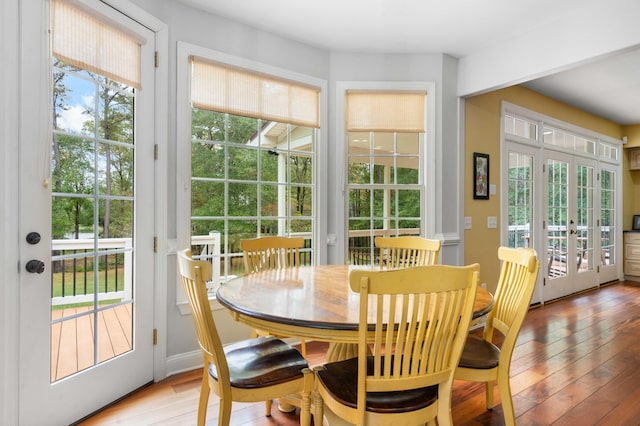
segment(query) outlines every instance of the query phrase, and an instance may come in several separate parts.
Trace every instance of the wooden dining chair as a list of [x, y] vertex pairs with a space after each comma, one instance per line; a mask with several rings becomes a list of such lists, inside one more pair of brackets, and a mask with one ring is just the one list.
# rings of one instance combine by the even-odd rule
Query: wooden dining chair
[[374, 241], [375, 245], [380, 251], [379, 255], [380, 259], [380, 268], [386, 268], [393, 269], [437, 264], [439, 259], [439, 254], [441, 246], [441, 240], [429, 239], [417, 236], [399, 236], [397, 237], [376, 237]]
[[[533, 249], [500, 247], [497, 253], [502, 265], [496, 292], [494, 296], [495, 305], [487, 316], [482, 337], [470, 334], [467, 338], [458, 368], [455, 373], [455, 379], [479, 382], [485, 382], [487, 410], [493, 409], [493, 382], [497, 380], [506, 425], [516, 425], [510, 385], [510, 367], [512, 354], [525, 316], [529, 308], [539, 269], [539, 262]], [[494, 332], [499, 332], [503, 337], [500, 347], [493, 343]]]
[[205, 282], [211, 278], [212, 271], [211, 262], [192, 260], [190, 250], [186, 249], [178, 252], [178, 265], [184, 289], [193, 315], [198, 341], [204, 356], [203, 375], [199, 403], [197, 424], [201, 426], [205, 425], [209, 395], [211, 390], [220, 398], [218, 425], [229, 426], [232, 402], [252, 402], [267, 401], [267, 411], [265, 415], [270, 416], [272, 399], [278, 398], [289, 403], [300, 401], [301, 410], [300, 419], [301, 425], [310, 425], [310, 403], [314, 377], [306, 361], [296, 349], [280, 340], [272, 337], [263, 337], [237, 342], [223, 347], [216, 326], [209, 303]]
[[[241, 248], [245, 267], [245, 273], [249, 274], [266, 270], [295, 267], [300, 266], [300, 249], [304, 247], [304, 239], [297, 237], [268, 236], [252, 239], [244, 239], [240, 241]], [[253, 337], [260, 336], [271, 335], [270, 331], [254, 329], [252, 332]], [[304, 339], [300, 339], [300, 346], [302, 354], [306, 359], [306, 343]], [[279, 336], [277, 337], [284, 338], [289, 336]]]
[[355, 425], [392, 424], [404, 425], [435, 424], [436, 417], [440, 426], [452, 424], [451, 403], [453, 374], [459, 360], [471, 319], [479, 273], [479, 265], [475, 264], [464, 267], [436, 265], [386, 271], [351, 270], [349, 281], [351, 290], [359, 294], [360, 300], [357, 358], [328, 363], [316, 370], [316, 389], [324, 405], [333, 414]]
[[240, 241], [246, 273], [251, 273], [258, 272], [263, 270], [284, 268], [300, 266], [300, 249], [304, 247], [304, 239], [297, 237], [267, 236], [251, 239], [244, 239]]

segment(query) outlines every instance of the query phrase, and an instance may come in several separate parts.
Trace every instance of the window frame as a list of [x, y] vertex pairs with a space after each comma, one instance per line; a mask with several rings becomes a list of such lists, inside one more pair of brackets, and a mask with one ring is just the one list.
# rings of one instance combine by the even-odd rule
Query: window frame
[[[363, 91], [389, 91], [426, 92], [425, 124], [424, 139], [425, 146], [421, 152], [423, 156], [419, 159], [423, 180], [422, 184], [424, 193], [423, 202], [426, 204], [421, 207], [421, 217], [422, 227], [421, 236], [429, 238], [436, 238], [436, 174], [437, 170], [436, 163], [436, 82], [422, 81], [401, 82], [385, 81], [336, 81], [336, 116], [340, 118], [346, 117], [346, 99], [348, 90]], [[348, 245], [349, 241], [348, 156], [348, 145], [346, 123], [344, 119], [338, 119], [336, 125], [337, 140], [341, 144], [337, 148], [341, 155], [337, 155], [336, 168], [340, 172], [339, 185], [344, 198], [339, 202], [343, 205], [342, 216], [337, 220], [336, 229], [342, 233], [337, 240], [343, 242], [337, 246], [337, 258], [349, 262]]]
[[[318, 87], [320, 88], [319, 101], [320, 126], [317, 130], [315, 153], [314, 181], [316, 185], [312, 202], [315, 207], [315, 221], [312, 232], [313, 236], [312, 261], [317, 264], [326, 263], [327, 252], [326, 245], [319, 244], [326, 239], [327, 230], [326, 213], [321, 209], [326, 209], [327, 187], [326, 170], [327, 166], [326, 131], [322, 131], [327, 128], [326, 115], [327, 81], [318, 78], [243, 58], [184, 42], [177, 42], [177, 104], [176, 119], [177, 150], [176, 183], [177, 187], [176, 198], [176, 241], [167, 254], [174, 256], [179, 248], [191, 246], [190, 216], [191, 194], [191, 114], [190, 87], [191, 83], [189, 58], [193, 55], [233, 67], [238, 67], [259, 73]], [[176, 304], [183, 315], [191, 314], [181, 285], [177, 284], [176, 289]], [[213, 297], [209, 297], [212, 308], [223, 309]]]

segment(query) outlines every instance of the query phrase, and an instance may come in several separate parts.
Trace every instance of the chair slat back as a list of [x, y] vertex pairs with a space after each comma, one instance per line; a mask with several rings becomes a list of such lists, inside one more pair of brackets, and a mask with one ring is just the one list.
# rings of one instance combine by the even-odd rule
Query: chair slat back
[[216, 367], [218, 375], [218, 382], [221, 387], [230, 387], [229, 372], [227, 362], [211, 310], [206, 289], [206, 282], [212, 279], [212, 266], [210, 262], [193, 260], [189, 248], [178, 252], [178, 266], [183, 286], [192, 314], [199, 344], [203, 351], [206, 365], [213, 363]]
[[493, 335], [494, 330], [497, 330], [505, 336], [501, 349], [501, 365], [503, 356], [509, 360], [526, 314], [529, 308], [539, 269], [539, 261], [536, 256], [535, 250], [527, 248], [517, 248], [499, 247], [498, 256], [502, 264], [497, 288], [494, 295], [495, 305], [488, 315], [485, 327], [485, 339]]
[[[351, 290], [360, 293], [358, 384], [358, 417], [364, 423], [366, 392], [412, 389], [440, 384], [439, 399], [441, 404], [450, 404], [453, 375], [460, 358], [470, 323], [479, 276], [479, 265], [475, 264], [463, 267], [436, 265], [385, 271], [352, 270], [349, 278]], [[367, 361], [373, 362], [373, 371], [367, 376]], [[375, 312], [376, 324], [370, 324], [370, 311]], [[373, 356], [367, 357], [369, 347]], [[373, 338], [372, 348], [367, 344]]]
[[304, 247], [304, 238], [292, 237], [269, 236], [252, 239], [241, 240], [241, 246], [245, 268], [247, 274], [270, 269], [276, 269], [292, 267], [300, 265], [300, 249]]
[[416, 236], [400, 236], [398, 237], [375, 237], [375, 244], [380, 250], [380, 267], [383, 268], [395, 269], [436, 264], [438, 263], [441, 244], [441, 240], [428, 239]]

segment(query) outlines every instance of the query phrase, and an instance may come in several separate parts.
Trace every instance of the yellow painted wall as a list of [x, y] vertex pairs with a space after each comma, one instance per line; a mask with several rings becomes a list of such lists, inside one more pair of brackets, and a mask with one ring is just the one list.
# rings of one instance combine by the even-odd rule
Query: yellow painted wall
[[[500, 193], [500, 124], [501, 102], [505, 101], [577, 126], [619, 139], [625, 134], [622, 126], [541, 95], [522, 86], [515, 86], [465, 99], [465, 169], [464, 185], [465, 209], [464, 216], [472, 218], [472, 229], [464, 231], [465, 243], [464, 256], [465, 264], [478, 262], [481, 266], [481, 282], [486, 282], [489, 290], [494, 291], [499, 274], [499, 262], [497, 258], [497, 250], [500, 244]], [[490, 154], [490, 183], [496, 185], [496, 195], [491, 195], [489, 200], [473, 200], [473, 152]], [[628, 206], [633, 199], [633, 192], [640, 188], [640, 171], [633, 172], [639, 175], [632, 179], [628, 170], [628, 162], [625, 154], [625, 166], [623, 178], [623, 204]], [[499, 225], [494, 229], [487, 229], [487, 216], [496, 216]], [[624, 226], [631, 226], [631, 207], [628, 212], [624, 210]], [[640, 127], [631, 129], [627, 128], [630, 132], [634, 129], [640, 147]], [[631, 181], [636, 188], [627, 192], [627, 186]], [[640, 208], [633, 207], [639, 212]]]
[[640, 124], [631, 126], [623, 126], [623, 135], [627, 136], [627, 143], [625, 146], [623, 164], [624, 171], [623, 176], [623, 223], [624, 229], [630, 229], [632, 225], [632, 216], [635, 214], [640, 214], [640, 170], [629, 171], [628, 148], [640, 148]]

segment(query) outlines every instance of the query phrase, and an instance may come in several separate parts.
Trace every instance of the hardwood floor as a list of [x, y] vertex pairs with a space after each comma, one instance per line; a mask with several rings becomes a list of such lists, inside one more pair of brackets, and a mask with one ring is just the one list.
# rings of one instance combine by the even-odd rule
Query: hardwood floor
[[[640, 320], [640, 283], [626, 281], [605, 286], [530, 310], [525, 320], [513, 357], [511, 372], [511, 383], [518, 425], [640, 425]], [[125, 424], [130, 425], [195, 425], [200, 378], [200, 370], [174, 376], [139, 391], [81, 423], [85, 425]], [[496, 409], [488, 412], [485, 407], [484, 389], [481, 384], [456, 381], [453, 394], [453, 416], [455, 425], [504, 425], [499, 396], [495, 388]], [[234, 404], [231, 425], [298, 425], [297, 414], [284, 414], [274, 409], [272, 417], [264, 417], [264, 404]], [[307, 342], [307, 348], [311, 364], [321, 363], [326, 344]], [[207, 425], [217, 425], [217, 400], [214, 395], [210, 399]]]

